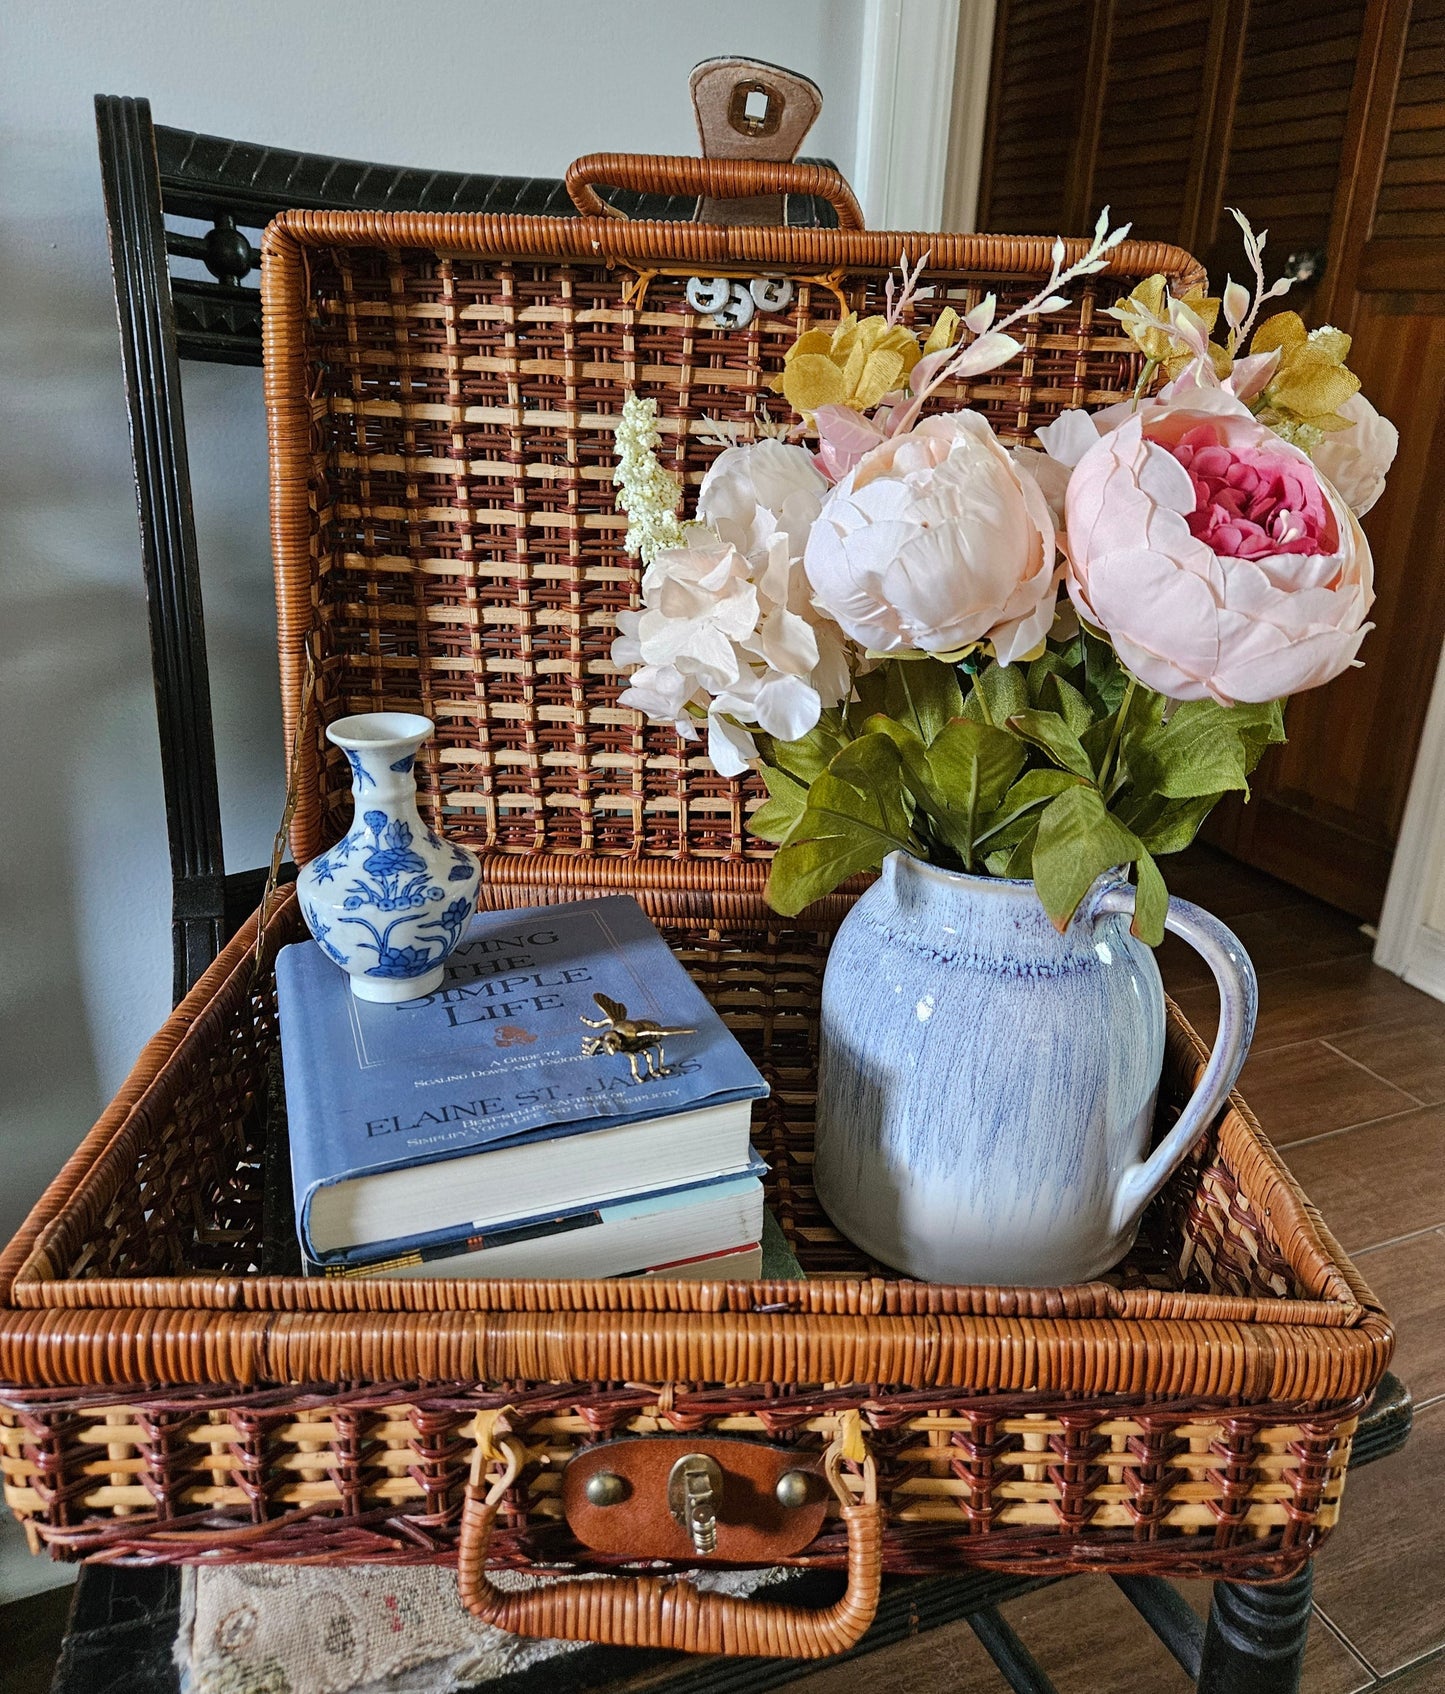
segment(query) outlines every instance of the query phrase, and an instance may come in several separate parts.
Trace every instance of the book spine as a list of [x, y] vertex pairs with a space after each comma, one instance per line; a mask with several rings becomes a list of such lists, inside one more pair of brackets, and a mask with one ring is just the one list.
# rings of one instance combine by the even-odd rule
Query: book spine
[[304, 1055], [317, 1051], [312, 1002], [292, 974], [293, 960], [286, 958], [287, 948], [278, 960], [277, 978], [282, 1067], [292, 1177], [295, 1229], [304, 1257], [314, 1258], [307, 1225], [309, 1203], [321, 1176], [314, 1164], [321, 1129], [312, 1092], [302, 1084], [308, 1070]]

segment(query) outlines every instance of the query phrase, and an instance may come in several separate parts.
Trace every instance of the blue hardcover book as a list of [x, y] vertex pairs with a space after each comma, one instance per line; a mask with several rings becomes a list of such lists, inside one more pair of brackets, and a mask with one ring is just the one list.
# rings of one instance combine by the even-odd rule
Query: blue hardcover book
[[[304, 1253], [313, 1260], [448, 1230], [480, 1231], [505, 1222], [746, 1170], [751, 1102], [767, 1093], [765, 1082], [634, 900], [617, 896], [557, 906], [479, 914], [449, 962], [442, 987], [425, 999], [391, 1005], [358, 1001], [344, 976], [313, 941], [282, 948], [277, 961], [278, 1002], [298, 1230]], [[647, 1059], [598, 1049], [609, 1028], [604, 1000], [625, 1007], [627, 1016], [688, 1032], [665, 1038], [663, 1074], [649, 1077]]]
[[477, 1232], [436, 1231], [405, 1243], [365, 1249], [320, 1263], [307, 1260], [306, 1273], [330, 1276], [378, 1275], [495, 1278], [612, 1277], [647, 1273], [657, 1268], [759, 1248], [764, 1228], [762, 1178], [768, 1168], [754, 1151], [746, 1171], [671, 1189], [602, 1202], [512, 1222]]

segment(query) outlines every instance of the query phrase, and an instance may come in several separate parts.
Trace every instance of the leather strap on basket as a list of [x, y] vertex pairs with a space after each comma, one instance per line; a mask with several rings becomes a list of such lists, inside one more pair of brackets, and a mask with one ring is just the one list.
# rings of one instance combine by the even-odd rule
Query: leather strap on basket
[[858, 231], [864, 229], [863, 215], [853, 192], [841, 174], [827, 166], [739, 159], [704, 159], [696, 157], [601, 153], [579, 157], [566, 171], [566, 189], [580, 213], [587, 216], [625, 218], [626, 214], [601, 199], [595, 185], [603, 184], [644, 193], [696, 195], [712, 201], [784, 194], [808, 195], [824, 198], [836, 209], [841, 229]]
[[522, 1636], [724, 1655], [820, 1658], [846, 1651], [861, 1639], [877, 1613], [882, 1571], [882, 1508], [876, 1497], [876, 1475], [871, 1458], [864, 1460], [864, 1500], [856, 1501], [838, 1473], [845, 1440], [841, 1435], [825, 1457], [825, 1472], [839, 1499], [847, 1537], [847, 1588], [841, 1600], [817, 1612], [698, 1590], [690, 1581], [639, 1577], [563, 1580], [523, 1591], [499, 1591], [486, 1579], [485, 1562], [492, 1531], [506, 1491], [515, 1480], [524, 1459], [519, 1444], [505, 1437], [495, 1445], [506, 1455], [506, 1468], [487, 1489], [483, 1486], [484, 1447], [479, 1444], [463, 1506], [458, 1551], [459, 1596], [467, 1610], [485, 1624]]

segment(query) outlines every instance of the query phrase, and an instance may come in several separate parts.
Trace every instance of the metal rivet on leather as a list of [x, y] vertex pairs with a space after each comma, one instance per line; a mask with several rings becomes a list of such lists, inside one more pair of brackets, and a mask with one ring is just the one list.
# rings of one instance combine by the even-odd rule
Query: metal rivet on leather
[[781, 1505], [790, 1509], [795, 1509], [806, 1504], [811, 1496], [813, 1485], [813, 1478], [807, 1473], [797, 1470], [785, 1472], [779, 1480], [775, 1489], [776, 1498]]
[[617, 1505], [626, 1498], [628, 1488], [624, 1479], [615, 1473], [603, 1471], [588, 1479], [585, 1490], [587, 1500], [592, 1505], [601, 1508]]

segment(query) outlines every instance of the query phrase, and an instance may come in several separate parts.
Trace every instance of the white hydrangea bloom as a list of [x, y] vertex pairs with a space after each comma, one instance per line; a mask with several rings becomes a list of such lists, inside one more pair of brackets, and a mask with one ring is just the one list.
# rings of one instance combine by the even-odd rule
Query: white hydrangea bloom
[[801, 558], [827, 486], [805, 450], [768, 437], [726, 449], [713, 461], [698, 496], [697, 522], [683, 527], [682, 544], [657, 552], [642, 579], [642, 612], [622, 614], [612, 659], [620, 666], [637, 667], [621, 700], [657, 721], [673, 721], [690, 740], [695, 735], [692, 719], [707, 714], [709, 756], [720, 773], [731, 778], [744, 772], [755, 755], [750, 729], [791, 741], [815, 727], [822, 709], [844, 699], [850, 684], [846, 643], [841, 631], [814, 606]]

